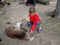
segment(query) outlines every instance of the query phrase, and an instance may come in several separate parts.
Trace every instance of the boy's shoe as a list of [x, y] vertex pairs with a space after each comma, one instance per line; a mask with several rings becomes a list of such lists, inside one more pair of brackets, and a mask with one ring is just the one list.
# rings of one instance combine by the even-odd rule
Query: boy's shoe
[[37, 31], [39, 33], [40, 33], [42, 29], [41, 30], [41, 26]]

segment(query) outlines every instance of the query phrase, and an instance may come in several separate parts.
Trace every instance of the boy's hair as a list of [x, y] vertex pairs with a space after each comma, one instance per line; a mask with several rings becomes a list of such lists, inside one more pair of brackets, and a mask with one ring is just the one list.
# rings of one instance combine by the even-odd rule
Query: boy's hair
[[33, 6], [29, 8], [29, 13], [35, 13], [36, 11], [35, 7]]

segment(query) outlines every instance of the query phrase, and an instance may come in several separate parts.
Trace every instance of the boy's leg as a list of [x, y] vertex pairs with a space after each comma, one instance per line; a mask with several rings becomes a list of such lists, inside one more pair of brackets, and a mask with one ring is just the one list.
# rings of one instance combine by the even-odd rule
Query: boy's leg
[[32, 21], [31, 21], [27, 23], [28, 24], [26, 25], [31, 27], [33, 23]]
[[37, 32], [40, 32], [41, 30], [40, 23], [42, 22], [38, 21], [36, 25], [37, 27]]

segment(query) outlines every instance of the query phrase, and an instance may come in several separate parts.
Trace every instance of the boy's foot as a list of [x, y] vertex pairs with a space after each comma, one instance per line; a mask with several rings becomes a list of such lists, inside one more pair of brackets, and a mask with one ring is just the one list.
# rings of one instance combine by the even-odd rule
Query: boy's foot
[[40, 33], [42, 29], [41, 30], [41, 26], [37, 31], [39, 33]]

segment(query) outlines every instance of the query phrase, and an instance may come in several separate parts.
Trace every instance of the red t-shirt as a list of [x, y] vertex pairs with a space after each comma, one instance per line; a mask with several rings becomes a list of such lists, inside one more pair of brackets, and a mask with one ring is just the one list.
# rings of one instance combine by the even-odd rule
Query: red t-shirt
[[30, 13], [29, 16], [30, 20], [34, 23], [33, 24], [31, 28], [29, 29], [33, 31], [35, 27], [37, 22], [40, 21], [41, 21], [41, 20], [37, 13], [36, 13], [32, 16]]

